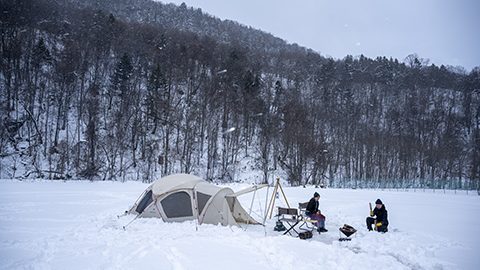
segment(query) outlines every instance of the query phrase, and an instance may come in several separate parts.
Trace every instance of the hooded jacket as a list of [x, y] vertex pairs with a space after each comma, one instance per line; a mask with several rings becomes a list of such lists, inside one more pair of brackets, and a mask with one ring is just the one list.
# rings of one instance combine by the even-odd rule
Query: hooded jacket
[[316, 198], [311, 198], [306, 208], [306, 215], [311, 215], [317, 212], [317, 210], [318, 212], [319, 202], [314, 199]]
[[375, 208], [373, 211], [373, 215], [376, 216], [376, 222], [382, 222], [382, 226], [383, 225], [387, 226], [388, 224], [388, 213], [386, 209], [384, 204], [381, 205], [383, 206], [379, 209], [375, 207]]

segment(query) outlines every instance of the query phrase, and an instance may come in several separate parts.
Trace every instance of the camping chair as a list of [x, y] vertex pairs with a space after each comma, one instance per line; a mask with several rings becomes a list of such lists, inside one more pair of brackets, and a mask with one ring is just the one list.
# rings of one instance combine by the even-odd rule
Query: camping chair
[[[312, 231], [317, 227], [312, 224], [317, 222], [311, 219], [305, 215], [304, 209], [302, 215], [302, 208], [297, 209], [291, 208], [278, 207], [278, 221], [281, 221], [287, 223], [289, 227], [284, 233], [284, 235], [289, 234], [293, 237], [292, 232], [296, 233], [296, 236], [304, 239], [312, 237]], [[301, 223], [301, 224], [298, 228], [299, 230], [295, 229], [296, 226]], [[300, 209], [300, 214], [298, 213]]]
[[301, 217], [302, 215], [302, 219], [303, 223], [300, 225], [299, 229], [311, 231], [315, 230], [318, 228], [314, 225], [318, 221], [310, 219], [305, 213], [306, 213], [306, 208], [308, 204], [308, 202], [303, 202], [305, 203], [299, 203], [299, 206], [298, 206]]
[[301, 217], [298, 213], [298, 209], [294, 208], [290, 208], [278, 207], [278, 221], [281, 221], [287, 223], [289, 227], [288, 228], [283, 234], [286, 235], [287, 233], [291, 235], [292, 235], [292, 231], [296, 233], [298, 237], [299, 232], [295, 229], [295, 226], [299, 224], [302, 220], [302, 215]]

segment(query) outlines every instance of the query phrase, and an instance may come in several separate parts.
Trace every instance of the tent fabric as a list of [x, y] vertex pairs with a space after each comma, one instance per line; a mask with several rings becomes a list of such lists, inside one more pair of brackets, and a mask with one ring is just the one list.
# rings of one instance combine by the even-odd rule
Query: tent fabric
[[212, 196], [207, 194], [205, 194], [201, 192], [196, 192], [197, 200], [198, 209], [197, 209], [199, 213], [203, 213], [202, 212], [205, 207], [205, 206]]
[[252, 192], [257, 190], [268, 186], [268, 184], [263, 184], [261, 185], [255, 185], [241, 190], [230, 195], [226, 195], [229, 197], [236, 197]]
[[147, 193], [146, 191], [142, 199], [139, 203], [135, 210], [137, 213], [141, 214], [148, 205], [153, 201], [152, 196], [152, 190], [149, 190]]
[[193, 212], [192, 207], [190, 195], [185, 191], [181, 191], [174, 193], [170, 194], [161, 201], [161, 207], [163, 208], [164, 212], [168, 218], [172, 218], [187, 217], [193, 216]]
[[159, 196], [166, 192], [172, 191], [186, 187], [190, 188], [196, 184], [203, 181], [202, 179], [196, 176], [187, 174], [173, 174], [175, 175], [170, 175], [162, 178], [153, 182], [152, 188], [154, 195]]
[[188, 174], [174, 174], [162, 178], [152, 183], [144, 192], [128, 212], [132, 214], [136, 214], [140, 217], [150, 217], [161, 218], [167, 222], [178, 222], [197, 219], [200, 224], [206, 223], [206, 224], [237, 225], [240, 223], [255, 224], [260, 224], [247, 213], [238, 200], [237, 196], [251, 192], [263, 187], [263, 185], [253, 187], [234, 193], [233, 190], [227, 187], [219, 187], [205, 181], [199, 177]]

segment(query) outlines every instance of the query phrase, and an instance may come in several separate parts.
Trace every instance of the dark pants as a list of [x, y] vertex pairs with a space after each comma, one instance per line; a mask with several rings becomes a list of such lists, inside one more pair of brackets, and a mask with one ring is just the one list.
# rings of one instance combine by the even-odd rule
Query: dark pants
[[326, 217], [321, 214], [308, 214], [308, 216], [312, 219], [317, 221], [316, 225], [318, 229], [319, 228], [325, 228], [325, 221]]
[[[372, 230], [372, 225], [375, 226], [375, 218], [371, 217], [367, 217], [366, 220], [367, 228], [368, 230]], [[382, 224], [382, 226], [377, 227], [377, 231], [380, 232], [387, 232], [388, 230], [387, 226], [389, 225], [387, 224]]]

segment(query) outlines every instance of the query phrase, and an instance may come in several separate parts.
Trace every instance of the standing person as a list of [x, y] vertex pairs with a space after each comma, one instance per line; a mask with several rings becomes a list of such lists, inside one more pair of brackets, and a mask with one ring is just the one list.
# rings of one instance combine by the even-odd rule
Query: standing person
[[320, 197], [319, 193], [315, 192], [313, 198], [311, 198], [306, 208], [305, 214], [312, 219], [317, 221], [316, 224], [318, 233], [319, 232], [325, 232], [329, 231], [325, 228], [325, 219], [326, 219], [324, 215], [322, 215], [318, 208], [319, 206], [319, 202]]
[[370, 213], [370, 217], [367, 217], [366, 222], [368, 230], [371, 231], [372, 229], [372, 225], [374, 225], [375, 226], [377, 231], [380, 232], [387, 232], [388, 230], [388, 214], [384, 204], [383, 203], [380, 199], [377, 199], [375, 203], [376, 205], [375, 209]]

